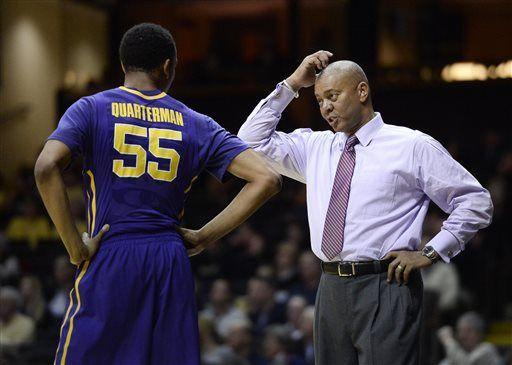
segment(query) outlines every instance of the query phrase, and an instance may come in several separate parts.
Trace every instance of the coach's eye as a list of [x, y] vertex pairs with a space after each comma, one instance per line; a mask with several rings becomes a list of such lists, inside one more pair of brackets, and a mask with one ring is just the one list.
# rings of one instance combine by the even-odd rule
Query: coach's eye
[[336, 101], [339, 94], [335, 93], [336, 94], [332, 94], [330, 97], [331, 102], [332, 101]]

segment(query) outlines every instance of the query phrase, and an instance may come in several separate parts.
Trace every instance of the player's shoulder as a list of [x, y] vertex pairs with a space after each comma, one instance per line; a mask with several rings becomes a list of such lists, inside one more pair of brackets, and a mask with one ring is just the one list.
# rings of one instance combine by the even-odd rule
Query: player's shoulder
[[184, 103], [176, 99], [171, 96], [167, 96], [166, 101], [171, 108], [183, 114], [184, 118], [197, 128], [210, 128], [218, 126], [214, 119], [209, 116], [198, 111], [190, 107]]

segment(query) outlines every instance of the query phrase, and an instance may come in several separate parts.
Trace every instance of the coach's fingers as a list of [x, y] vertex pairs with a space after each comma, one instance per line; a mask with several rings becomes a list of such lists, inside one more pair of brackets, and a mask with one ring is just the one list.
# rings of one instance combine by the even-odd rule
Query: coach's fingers
[[313, 60], [314, 63], [317, 69], [322, 70], [323, 68], [323, 66], [321, 60], [317, 57], [316, 56]]
[[313, 54], [316, 55], [328, 55], [329, 57], [334, 56], [332, 55], [334, 54], [329, 51], [324, 50], [320, 50]]
[[405, 285], [407, 285], [409, 280], [410, 275], [413, 269], [413, 266], [409, 265], [408, 265], [403, 272], [403, 280]]
[[387, 282], [390, 283], [392, 280], [394, 273], [395, 275], [395, 270], [399, 263], [399, 260], [395, 258], [389, 265], [388, 268], [387, 278]]
[[322, 63], [322, 64], [324, 68], [328, 66], [329, 62], [329, 58], [330, 56], [324, 52], [318, 56], [318, 57]]
[[404, 267], [405, 265], [400, 262], [399, 262], [395, 270], [395, 279], [400, 286], [402, 283], [402, 276], [404, 271], [406, 267]]

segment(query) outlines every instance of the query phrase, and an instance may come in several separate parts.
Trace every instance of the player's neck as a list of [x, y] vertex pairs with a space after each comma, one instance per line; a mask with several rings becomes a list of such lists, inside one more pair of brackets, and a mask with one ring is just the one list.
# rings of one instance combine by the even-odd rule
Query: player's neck
[[147, 73], [143, 72], [132, 71], [125, 74], [124, 86], [130, 88], [140, 90], [153, 90], [158, 89], [158, 87], [152, 78]]

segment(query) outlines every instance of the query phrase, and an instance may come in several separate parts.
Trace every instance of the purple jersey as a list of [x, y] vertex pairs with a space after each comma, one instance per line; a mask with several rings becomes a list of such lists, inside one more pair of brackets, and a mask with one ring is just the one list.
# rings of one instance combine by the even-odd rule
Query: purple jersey
[[227, 168], [233, 159], [248, 147], [239, 139], [225, 130], [209, 117], [196, 112], [159, 90], [142, 92], [124, 87], [120, 87], [82, 98], [72, 105], [62, 117], [57, 128], [48, 139], [58, 140], [66, 144], [74, 155], [81, 154], [84, 159], [85, 194], [88, 202], [88, 213], [89, 232], [93, 235], [106, 223], [110, 224], [110, 231], [105, 235], [104, 240], [122, 234], [152, 234], [172, 231], [179, 225], [183, 213], [184, 201], [193, 181], [204, 169], [222, 181], [225, 177]]

